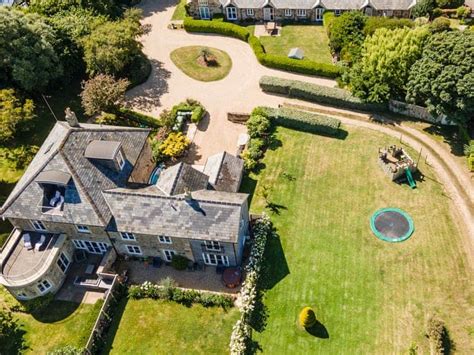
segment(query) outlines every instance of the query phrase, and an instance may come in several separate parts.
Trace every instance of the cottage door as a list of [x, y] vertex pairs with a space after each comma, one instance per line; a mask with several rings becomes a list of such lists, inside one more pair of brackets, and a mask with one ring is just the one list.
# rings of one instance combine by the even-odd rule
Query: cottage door
[[200, 17], [201, 19], [206, 20], [210, 19], [210, 12], [209, 7], [200, 7], [199, 9]]
[[270, 7], [267, 7], [263, 9], [263, 15], [264, 21], [273, 21], [274, 19], [274, 9]]
[[323, 8], [316, 8], [315, 11], [315, 20], [318, 21], [322, 21], [323, 19]]

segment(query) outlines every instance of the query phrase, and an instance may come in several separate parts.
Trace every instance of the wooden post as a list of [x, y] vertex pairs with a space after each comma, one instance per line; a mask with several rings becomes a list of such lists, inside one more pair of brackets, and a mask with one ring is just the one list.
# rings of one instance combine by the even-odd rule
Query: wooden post
[[422, 152], [422, 148], [421, 146], [419, 154], [416, 164], [417, 168], [418, 166], [418, 164], [421, 157]]
[[400, 134], [400, 143], [404, 143], [402, 141], [402, 134]]

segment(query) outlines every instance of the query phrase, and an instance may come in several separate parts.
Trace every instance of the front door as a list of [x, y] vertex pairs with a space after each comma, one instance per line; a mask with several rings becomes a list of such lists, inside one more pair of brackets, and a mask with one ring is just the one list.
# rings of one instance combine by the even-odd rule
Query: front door
[[269, 7], [263, 9], [263, 13], [264, 21], [273, 21], [274, 19], [274, 9]]
[[317, 21], [323, 21], [323, 8], [316, 8], [315, 11], [316, 16], [315, 19]]
[[210, 19], [210, 12], [209, 7], [200, 7], [199, 9], [200, 17], [201, 19], [206, 20]]

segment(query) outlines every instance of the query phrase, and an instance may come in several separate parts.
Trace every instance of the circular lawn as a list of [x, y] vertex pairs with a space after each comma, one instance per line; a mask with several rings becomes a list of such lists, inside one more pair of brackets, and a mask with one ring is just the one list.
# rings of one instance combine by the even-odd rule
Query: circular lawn
[[206, 82], [220, 80], [227, 76], [232, 66], [232, 61], [227, 53], [218, 49], [202, 46], [188, 46], [175, 49], [170, 55], [172, 61], [180, 70], [193, 79]]

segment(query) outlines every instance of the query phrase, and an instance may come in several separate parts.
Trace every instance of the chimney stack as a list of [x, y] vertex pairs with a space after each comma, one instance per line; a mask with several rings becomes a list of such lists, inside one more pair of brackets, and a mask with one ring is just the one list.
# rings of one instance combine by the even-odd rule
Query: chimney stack
[[193, 200], [193, 199], [190, 189], [186, 187], [185, 189], [184, 196], [186, 202], [189, 202]]
[[65, 118], [70, 127], [80, 127], [79, 122], [75, 113], [68, 107], [67, 107], [65, 111]]

